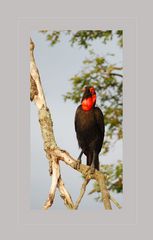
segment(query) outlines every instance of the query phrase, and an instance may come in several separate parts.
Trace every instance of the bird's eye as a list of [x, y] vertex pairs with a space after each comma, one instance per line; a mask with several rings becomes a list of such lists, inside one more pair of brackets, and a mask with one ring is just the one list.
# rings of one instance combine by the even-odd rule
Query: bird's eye
[[95, 90], [92, 86], [90, 89], [90, 93], [93, 94], [95, 94]]

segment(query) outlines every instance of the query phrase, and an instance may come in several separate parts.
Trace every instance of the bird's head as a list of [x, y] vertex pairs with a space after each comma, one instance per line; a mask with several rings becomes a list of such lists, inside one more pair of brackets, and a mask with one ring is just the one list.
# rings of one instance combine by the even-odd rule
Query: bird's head
[[83, 110], [86, 111], [90, 110], [91, 108], [95, 106], [96, 100], [96, 93], [94, 87], [90, 86], [88, 86], [83, 89], [84, 92], [81, 103], [82, 107]]

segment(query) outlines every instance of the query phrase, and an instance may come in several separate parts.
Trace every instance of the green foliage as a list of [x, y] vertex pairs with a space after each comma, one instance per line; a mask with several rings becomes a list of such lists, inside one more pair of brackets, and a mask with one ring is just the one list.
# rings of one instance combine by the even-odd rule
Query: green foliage
[[112, 39], [112, 33], [111, 29], [110, 31], [106, 31], [94, 30], [96, 31], [90, 30], [85, 31], [81, 30], [83, 31], [79, 31], [73, 35], [71, 39], [71, 43], [72, 45], [76, 43], [77, 44], [80, 46], [82, 46], [86, 48], [87, 48], [92, 45], [89, 43], [95, 39], [102, 39], [102, 40], [105, 44], [107, 41]]
[[108, 165], [101, 165], [101, 169], [105, 176], [108, 189], [112, 191], [116, 191], [118, 193], [122, 192], [123, 189], [122, 188], [123, 171], [123, 165], [121, 161], [117, 161], [119, 162], [115, 165], [114, 164]]
[[118, 39], [118, 44], [121, 46], [123, 46], [123, 31], [121, 30], [116, 31], [114, 34], [112, 30], [103, 31], [101, 30], [84, 30], [78, 31], [75, 33], [69, 30], [65, 31], [56, 31], [50, 32], [46, 30], [42, 30], [41, 32], [45, 34], [46, 34], [47, 38], [51, 45], [52, 46], [59, 42], [59, 38], [61, 34], [65, 34], [70, 36], [70, 43], [72, 47], [75, 43], [76, 44], [81, 47], [83, 47], [87, 49], [90, 45], [91, 46], [93, 40], [99, 39], [104, 43], [106, 44], [108, 41], [112, 40], [114, 35], [117, 35]]
[[47, 40], [50, 41], [51, 46], [54, 46], [57, 42], [61, 41], [59, 40], [60, 36], [60, 32], [56, 31], [56, 32], [51, 33], [53, 34], [48, 34], [47, 36]]
[[[101, 170], [103, 173], [105, 177], [108, 190], [112, 191], [113, 192], [119, 193], [123, 192], [123, 165], [121, 161], [117, 161], [119, 162], [117, 164], [113, 164], [101, 165]], [[98, 193], [98, 194], [95, 199], [98, 201], [101, 200], [101, 195], [99, 186], [97, 182], [95, 182], [93, 188], [93, 190], [88, 194], [92, 194], [96, 192]]]

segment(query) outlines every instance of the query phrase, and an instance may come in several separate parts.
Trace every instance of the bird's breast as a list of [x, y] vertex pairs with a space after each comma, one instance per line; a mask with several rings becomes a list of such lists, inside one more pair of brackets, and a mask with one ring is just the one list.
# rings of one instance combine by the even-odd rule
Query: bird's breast
[[95, 119], [94, 112], [93, 110], [87, 111], [80, 110], [80, 112], [77, 118], [77, 123], [79, 132], [87, 132], [87, 134], [89, 130], [91, 132], [93, 129], [94, 131], [97, 126]]

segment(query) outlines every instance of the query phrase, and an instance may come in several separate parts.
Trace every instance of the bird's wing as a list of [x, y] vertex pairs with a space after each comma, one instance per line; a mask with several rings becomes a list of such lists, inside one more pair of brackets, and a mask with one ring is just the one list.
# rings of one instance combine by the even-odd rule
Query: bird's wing
[[100, 132], [101, 132], [104, 137], [105, 128], [104, 121], [104, 117], [102, 112], [100, 108], [96, 107], [95, 106], [95, 111], [94, 111], [97, 124], [98, 127]]
[[76, 111], [75, 116], [75, 122], [74, 120], [75, 126], [75, 130], [77, 133], [78, 125], [78, 115], [80, 111], [80, 106], [79, 106]]

